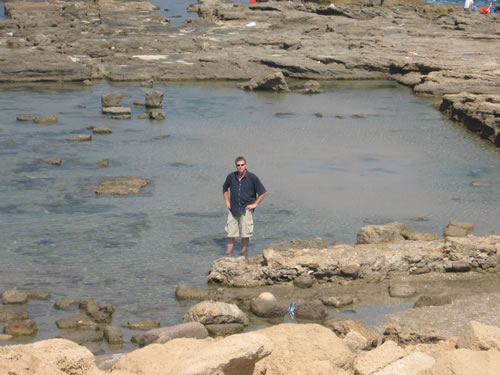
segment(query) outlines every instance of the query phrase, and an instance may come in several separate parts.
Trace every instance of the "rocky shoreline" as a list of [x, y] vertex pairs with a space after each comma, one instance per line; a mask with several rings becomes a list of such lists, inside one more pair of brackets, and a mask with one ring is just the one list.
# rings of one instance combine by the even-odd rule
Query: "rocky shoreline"
[[0, 21], [0, 48], [5, 52], [0, 57], [0, 82], [81, 81], [90, 84], [97, 80], [126, 81], [247, 80], [280, 71], [287, 79], [319, 80], [390, 79], [413, 88], [415, 94], [442, 97], [441, 111], [499, 147], [500, 143], [500, 94], [498, 14], [483, 15], [478, 12], [464, 13], [462, 7], [426, 4], [420, 1], [386, 1], [383, 6], [374, 6], [350, 0], [336, 1], [333, 7], [330, 1], [260, 1], [255, 4], [232, 4], [217, 0], [202, 0], [189, 9], [198, 14], [198, 18], [188, 20], [182, 28], [172, 28], [166, 18], [155, 15], [156, 8], [147, 1], [69, 1], [30, 2], [13, 0], [5, 3], [6, 19]]

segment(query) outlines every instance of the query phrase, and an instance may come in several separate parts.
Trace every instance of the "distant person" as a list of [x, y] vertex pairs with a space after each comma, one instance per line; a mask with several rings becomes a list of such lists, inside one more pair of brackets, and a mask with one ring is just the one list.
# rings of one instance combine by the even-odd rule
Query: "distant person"
[[240, 156], [235, 159], [236, 170], [228, 175], [223, 185], [223, 194], [228, 212], [227, 223], [225, 229], [227, 233], [227, 256], [232, 254], [236, 237], [241, 237], [241, 255], [246, 255], [249, 241], [253, 234], [253, 212], [266, 195], [266, 189], [256, 175], [247, 170], [246, 161], [244, 157]]
[[465, 0], [464, 9], [464, 11], [476, 11], [477, 9], [477, 8], [474, 4], [474, 0]]

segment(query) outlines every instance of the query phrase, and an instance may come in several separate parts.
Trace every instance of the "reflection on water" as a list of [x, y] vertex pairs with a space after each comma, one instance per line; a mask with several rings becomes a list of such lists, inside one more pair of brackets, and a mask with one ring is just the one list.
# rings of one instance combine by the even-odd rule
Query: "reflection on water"
[[[146, 90], [138, 85], [111, 85], [104, 83], [85, 89], [76, 84], [3, 85], [0, 94], [0, 152], [0, 234], [1, 242], [0, 285], [4, 288], [43, 288], [53, 293], [50, 302], [28, 306], [33, 318], [42, 324], [37, 340], [58, 334], [53, 321], [69, 313], [51, 308], [57, 297], [90, 298], [116, 305], [114, 324], [137, 319], [161, 319], [163, 325], [179, 323], [191, 302], [177, 302], [174, 295], [176, 285], [181, 282], [203, 288], [211, 261], [224, 254], [225, 209], [221, 188], [224, 177], [234, 168], [233, 159], [240, 154], [247, 156], [249, 169], [258, 174], [270, 193], [256, 211], [256, 234], [248, 250], [251, 257], [271, 242], [322, 237], [328, 242], [353, 243], [360, 226], [397, 220], [407, 223], [412, 231], [440, 233], [450, 219], [474, 222], [477, 234], [483, 235], [500, 228], [498, 210], [500, 195], [500, 151], [458, 125], [445, 121], [428, 100], [413, 96], [409, 90], [386, 82], [348, 82], [323, 85], [326, 92], [318, 95], [250, 93], [234, 88], [233, 84], [170, 84], [154, 86], [165, 93], [166, 121], [152, 122], [136, 118], [145, 109], [132, 105], [134, 100], [143, 100]], [[139, 196], [95, 196], [92, 189], [105, 177], [131, 175], [146, 177], [153, 181]], [[114, 120], [101, 115], [100, 96], [118, 89], [124, 94], [124, 105], [132, 107], [132, 120]], [[112, 128], [111, 135], [93, 135], [93, 142], [73, 143], [66, 140], [70, 134], [88, 134], [90, 125]], [[16, 121], [17, 114], [58, 115], [58, 125], [41, 125]], [[58, 157], [64, 161], [60, 167], [39, 164]], [[99, 168], [96, 161], [110, 159], [110, 168]]]

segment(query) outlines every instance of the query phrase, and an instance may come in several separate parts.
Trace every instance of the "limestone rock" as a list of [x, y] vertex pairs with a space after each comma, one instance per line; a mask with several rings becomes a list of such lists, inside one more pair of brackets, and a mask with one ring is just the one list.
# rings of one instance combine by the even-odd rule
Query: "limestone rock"
[[109, 128], [103, 127], [94, 127], [92, 130], [93, 134], [111, 134], [112, 132], [113, 131]]
[[34, 320], [12, 320], [4, 323], [4, 333], [14, 336], [32, 336], [36, 335], [38, 328]]
[[89, 329], [87, 328], [96, 327], [96, 323], [89, 318], [89, 317], [84, 314], [78, 313], [80, 314], [75, 314], [56, 320], [56, 324], [59, 329], [82, 328]]
[[89, 300], [81, 304], [80, 303], [80, 308], [84, 309], [87, 314], [94, 322], [101, 323], [110, 323], [112, 319], [112, 315], [114, 312], [114, 308], [111, 304], [107, 304], [99, 302], [95, 302], [93, 299], [89, 299]]
[[321, 320], [326, 318], [328, 314], [326, 308], [320, 300], [297, 300], [296, 305], [297, 303], [297, 308], [295, 313], [296, 317], [300, 319], [317, 320]]
[[313, 285], [314, 281], [312, 277], [308, 274], [302, 274], [294, 279], [293, 282], [294, 286], [301, 288], [311, 288]]
[[407, 345], [429, 344], [435, 344], [446, 339], [445, 337], [435, 330], [430, 328], [417, 328], [407, 325], [400, 326], [396, 325], [389, 325], [384, 330], [382, 338], [383, 342], [388, 341], [393, 341], [405, 348]]
[[122, 106], [123, 94], [119, 91], [115, 91], [115, 92], [107, 94], [102, 95], [101, 98], [101, 105], [103, 108], [108, 107], [120, 107]]
[[148, 112], [148, 118], [152, 120], [165, 120], [166, 118], [165, 112], [162, 110], [152, 110]]
[[487, 325], [476, 321], [472, 321], [467, 324], [462, 333], [458, 338], [457, 343], [457, 348], [476, 350], [486, 350], [495, 349], [500, 351], [500, 328], [495, 326]]
[[475, 226], [471, 223], [454, 221], [451, 221], [447, 226], [444, 231], [443, 236], [446, 237], [464, 237], [473, 232]]
[[101, 167], [105, 168], [109, 166], [109, 159], [102, 159], [104, 160], [97, 161], [96, 164], [97, 165], [100, 167]]
[[25, 310], [19, 306], [13, 305], [15, 306], [9, 305], [7, 306], [0, 306], [0, 322], [7, 322], [13, 320], [25, 320], [29, 318], [29, 313]]
[[319, 237], [317, 237], [311, 240], [301, 240], [299, 239], [286, 242], [274, 243], [269, 244], [265, 249], [273, 249], [279, 251], [294, 249], [323, 249], [328, 247], [327, 242]]
[[354, 363], [355, 373], [359, 375], [371, 375], [383, 369], [390, 364], [406, 356], [406, 352], [393, 341], [388, 341], [369, 352], [364, 352], [357, 356]]
[[242, 333], [246, 327], [240, 323], [226, 323], [224, 324], [209, 324], [205, 325], [206, 328], [210, 337], [223, 337], [235, 334]]
[[188, 322], [192, 321], [199, 322], [205, 325], [210, 324], [215, 324], [238, 323], [245, 325], [248, 325], [248, 316], [235, 305], [222, 302], [207, 301], [203, 301], [192, 307], [188, 310], [184, 317], [184, 322]]
[[209, 290], [205, 289], [198, 288], [194, 288], [184, 284], [179, 284], [176, 288], [175, 294], [177, 299], [182, 300], [186, 299], [187, 300], [204, 300], [209, 298]]
[[130, 321], [126, 323], [121, 325], [124, 328], [126, 328], [134, 330], [150, 330], [161, 327], [160, 326], [160, 320], [140, 320], [136, 321]]
[[58, 310], [65, 310], [69, 308], [74, 305], [78, 305], [83, 302], [82, 300], [68, 297], [63, 297], [61, 298], [56, 300], [54, 307]]
[[263, 292], [257, 297], [252, 300], [251, 305], [251, 311], [256, 315], [260, 317], [273, 317], [282, 316], [286, 313], [278, 301], [273, 294], [267, 292]]
[[17, 122], [18, 121], [27, 122], [34, 122], [37, 117], [36, 115], [28, 114], [21, 114], [16, 117]]
[[351, 330], [344, 338], [343, 341], [352, 352], [356, 352], [369, 348], [368, 341], [363, 335], [362, 336], [359, 332]]
[[121, 116], [126, 119], [131, 117], [131, 108], [127, 107], [116, 106], [114, 107], [103, 107], [102, 109], [102, 113], [105, 114], [117, 117], [118, 118]]
[[53, 124], [57, 124], [58, 120], [57, 116], [38, 116], [40, 117], [36, 117], [33, 121], [37, 124], [48, 125]]
[[337, 297], [322, 297], [321, 300], [323, 304], [327, 306], [340, 307], [353, 304], [354, 300], [353, 297], [349, 296], [341, 296]]
[[248, 82], [240, 85], [240, 87], [246, 90], [253, 91], [260, 90], [281, 92], [279, 91], [287, 91], [289, 90], [284, 76], [282, 72], [275, 72], [266, 75], [262, 77], [255, 78]]
[[418, 298], [413, 307], [415, 308], [427, 306], [439, 306], [447, 304], [451, 304], [452, 300], [451, 296], [442, 294], [443, 295], [423, 295]]
[[2, 293], [2, 300], [3, 304], [22, 304], [27, 303], [28, 299], [28, 294], [24, 291], [14, 289], [12, 290], [8, 290]]
[[396, 242], [405, 240], [408, 236], [409, 230], [405, 224], [397, 222], [393, 222], [383, 225], [371, 225], [362, 227], [359, 232], [357, 236], [357, 244], [370, 244], [377, 243]]
[[110, 344], [122, 344], [124, 341], [122, 332], [119, 326], [106, 326], [103, 331], [103, 335], [105, 340]]
[[491, 375], [500, 373], [500, 352], [496, 350], [480, 351], [474, 351], [467, 349], [459, 349], [440, 353], [437, 358], [435, 365], [431, 368], [420, 372], [418, 375], [447, 375], [451, 374], [456, 375], [469, 375], [473, 374], [478, 375]]
[[388, 288], [389, 295], [392, 297], [411, 297], [417, 294], [417, 292], [414, 288], [407, 284], [397, 284], [391, 283]]
[[62, 333], [57, 337], [60, 338], [72, 341], [81, 345], [86, 345], [87, 343], [98, 342], [102, 342], [104, 337], [102, 331], [98, 330], [90, 329], [92, 330], [86, 330], [70, 331]]
[[202, 324], [198, 322], [189, 322], [187, 323], [183, 323], [167, 327], [156, 328], [151, 330], [147, 332], [143, 335], [143, 346], [148, 345], [155, 342], [161, 343], [165, 343], [171, 340], [179, 338], [190, 338], [203, 339], [208, 337], [208, 332], [206, 327]]
[[151, 90], [146, 92], [145, 97], [145, 104], [146, 108], [162, 108], [164, 99], [164, 93], [160, 91], [155, 90]]
[[377, 337], [370, 332], [362, 323], [350, 319], [344, 320], [331, 319], [324, 322], [325, 326], [334, 332], [337, 336], [341, 338], [345, 338], [349, 332], [354, 331], [359, 333], [366, 338], [369, 347], [376, 347], [378, 342]]
[[374, 373], [373, 375], [417, 375], [421, 374], [420, 370], [421, 371], [432, 368], [436, 361], [432, 356], [422, 353], [415, 352], [408, 355], [394, 362], [387, 366], [383, 369]]
[[142, 188], [149, 184], [151, 182], [149, 180], [141, 177], [129, 176], [131, 177], [118, 177], [110, 178], [100, 182], [94, 191], [98, 195], [124, 195], [137, 194], [141, 192]]

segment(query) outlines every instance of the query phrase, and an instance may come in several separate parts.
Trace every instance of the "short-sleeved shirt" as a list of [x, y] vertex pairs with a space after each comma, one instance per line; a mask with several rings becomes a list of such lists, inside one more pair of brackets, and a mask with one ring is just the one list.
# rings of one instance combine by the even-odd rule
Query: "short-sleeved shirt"
[[267, 191], [257, 176], [247, 170], [245, 175], [239, 182], [237, 176], [237, 171], [230, 173], [227, 177], [223, 185], [223, 192], [230, 190], [230, 195], [231, 213], [235, 216], [241, 216], [245, 211], [247, 205], [255, 203], [257, 195], [261, 195]]

